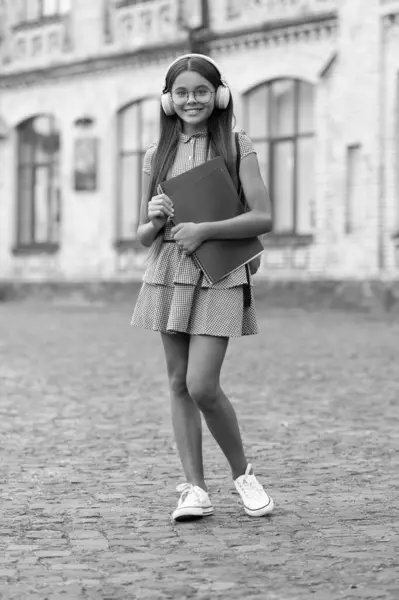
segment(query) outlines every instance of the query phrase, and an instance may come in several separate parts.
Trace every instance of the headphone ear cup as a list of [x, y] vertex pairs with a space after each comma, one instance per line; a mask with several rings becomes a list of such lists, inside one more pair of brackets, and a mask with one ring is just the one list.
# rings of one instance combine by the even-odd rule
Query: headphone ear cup
[[175, 110], [170, 92], [168, 92], [161, 95], [161, 104], [164, 112], [167, 116], [171, 116], [175, 114]]
[[226, 109], [229, 103], [230, 99], [230, 91], [228, 87], [224, 85], [220, 85], [217, 90], [216, 95], [215, 103], [217, 108], [222, 109]]

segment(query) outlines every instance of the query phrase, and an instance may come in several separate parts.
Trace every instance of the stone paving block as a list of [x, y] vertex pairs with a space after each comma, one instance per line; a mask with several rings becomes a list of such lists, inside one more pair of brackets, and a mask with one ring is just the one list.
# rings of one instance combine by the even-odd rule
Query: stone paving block
[[36, 551], [35, 554], [37, 557], [41, 559], [65, 557], [71, 555], [71, 551], [69, 550], [42, 550], [40, 551]]
[[275, 513], [266, 520], [246, 517], [233, 486], [226, 461], [204, 427], [204, 462], [216, 515], [201, 522], [173, 524], [169, 518], [177, 500], [175, 486], [183, 480], [171, 429], [165, 367], [158, 335], [130, 329], [127, 307], [111, 306], [106, 310], [77, 311], [27, 303], [0, 306], [0, 433], [2, 437], [2, 466], [9, 476], [2, 484], [2, 528], [0, 532], [0, 600], [53, 600], [57, 598], [113, 600], [139, 598], [160, 599], [298, 600], [377, 599], [398, 600], [396, 544], [399, 511], [395, 483], [399, 465], [397, 357], [399, 353], [399, 324], [364, 315], [260, 310], [260, 336], [232, 341], [222, 375], [222, 385], [235, 403], [247, 452], [260, 479], [265, 482], [276, 503]]

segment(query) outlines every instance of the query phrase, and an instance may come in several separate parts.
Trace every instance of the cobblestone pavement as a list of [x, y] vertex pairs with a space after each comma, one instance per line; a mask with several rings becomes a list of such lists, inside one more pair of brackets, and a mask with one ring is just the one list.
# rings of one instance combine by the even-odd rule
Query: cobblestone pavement
[[247, 452], [257, 474], [275, 499], [276, 511], [270, 518], [252, 519], [245, 515], [236, 495], [225, 459], [208, 433], [204, 437], [205, 466], [216, 515], [200, 522], [173, 524], [169, 518], [177, 500], [175, 485], [183, 481], [171, 430], [165, 368], [158, 334], [129, 328], [131, 306], [50, 305], [21, 303], [0, 305], [0, 412], [1, 457], [0, 590], [1, 600], [116, 599], [252, 599], [280, 600], [399, 599], [399, 453], [399, 323], [381, 317], [327, 312], [260, 310], [261, 335], [231, 342], [223, 374], [224, 387], [237, 409]]

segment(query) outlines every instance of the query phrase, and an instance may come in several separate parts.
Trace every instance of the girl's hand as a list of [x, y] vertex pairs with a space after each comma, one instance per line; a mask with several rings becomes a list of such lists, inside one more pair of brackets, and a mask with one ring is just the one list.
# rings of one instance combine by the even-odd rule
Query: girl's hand
[[151, 198], [150, 202], [148, 204], [148, 218], [153, 224], [155, 228], [160, 230], [165, 224], [169, 216], [173, 219], [174, 213], [172, 201], [164, 194], [160, 194]]
[[205, 240], [204, 230], [199, 223], [181, 223], [172, 228], [171, 232], [178, 246], [188, 255], [192, 254]]

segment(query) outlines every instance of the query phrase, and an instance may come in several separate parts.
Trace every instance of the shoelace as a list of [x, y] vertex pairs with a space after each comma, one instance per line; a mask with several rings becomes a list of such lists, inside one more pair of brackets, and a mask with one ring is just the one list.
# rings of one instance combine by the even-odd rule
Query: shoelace
[[180, 484], [176, 487], [176, 491], [180, 493], [181, 493], [180, 502], [180, 503], [184, 502], [190, 493], [192, 493], [197, 496], [196, 490], [195, 490], [193, 485], [189, 483], [185, 482], [187, 483]]
[[254, 474], [248, 474], [250, 475], [245, 475], [239, 483], [239, 485], [244, 494], [247, 496], [251, 495], [251, 496], [255, 495], [258, 497], [263, 496], [264, 492], [262, 485], [258, 482]]

